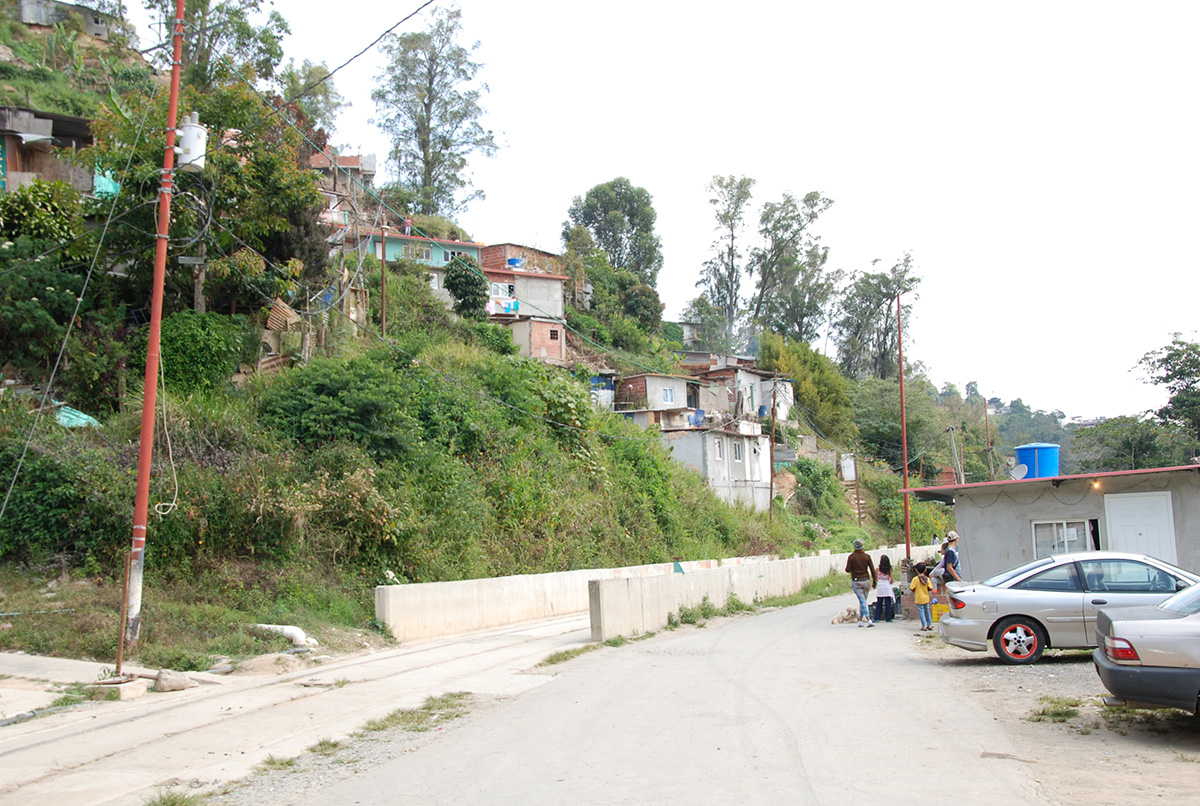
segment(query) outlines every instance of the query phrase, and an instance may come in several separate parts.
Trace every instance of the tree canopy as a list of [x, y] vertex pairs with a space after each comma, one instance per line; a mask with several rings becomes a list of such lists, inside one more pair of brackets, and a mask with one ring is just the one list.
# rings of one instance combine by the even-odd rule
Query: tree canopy
[[1194, 439], [1200, 439], [1200, 344], [1182, 339], [1179, 333], [1175, 333], [1170, 344], [1148, 353], [1140, 360], [1139, 365], [1151, 383], [1164, 387], [1169, 393], [1168, 402], [1156, 411], [1161, 422], [1184, 429]]
[[582, 226], [587, 230], [612, 267], [630, 272], [639, 278], [642, 283], [654, 289], [663, 263], [660, 240], [654, 230], [656, 218], [651, 195], [643, 188], [634, 186], [627, 178], [620, 177], [592, 188], [582, 197], [575, 197], [568, 210], [568, 221], [564, 223], [562, 236], [565, 244], [573, 226]]
[[829, 251], [810, 230], [811, 226], [833, 202], [814, 190], [798, 201], [792, 194], [784, 194], [781, 201], [764, 204], [760, 217], [759, 233], [763, 244], [751, 250], [749, 268], [757, 286], [749, 305], [752, 319], [761, 325], [790, 339], [812, 341], [817, 337], [827, 317], [829, 305], [843, 276], [841, 271], [826, 272]]
[[697, 286], [702, 287], [712, 304], [724, 314], [727, 339], [732, 341], [741, 309], [741, 281], [745, 268], [741, 232], [755, 180], [744, 176], [740, 177], [730, 176], [713, 176], [707, 188], [711, 195], [709, 202], [715, 209], [717, 238], [712, 245], [713, 257], [706, 262]]
[[401, 182], [415, 193], [415, 213], [452, 215], [485, 194], [474, 188], [466, 170], [469, 156], [477, 152], [490, 157], [498, 150], [492, 132], [479, 123], [484, 113], [479, 100], [488, 89], [486, 84], [472, 85], [482, 65], [472, 59], [471, 53], [479, 47], [478, 41], [468, 48], [457, 42], [461, 29], [461, 10], [440, 8], [427, 31], [387, 36], [381, 46], [389, 61], [377, 77], [378, 85], [371, 93], [381, 117], [376, 121], [392, 139], [391, 159], [397, 164]]
[[916, 287], [921, 283], [908, 253], [887, 272], [856, 273], [842, 297], [840, 314], [834, 323], [834, 334], [842, 368], [852, 379], [896, 377], [898, 365], [899, 327], [896, 302], [898, 295], [907, 295], [909, 302], [901, 304], [905, 319], [910, 316]]
[[[262, 0], [188, 0], [186, 8], [188, 21], [184, 28], [182, 66], [185, 83], [202, 92], [235, 75], [237, 70], [249, 66], [258, 78], [271, 79], [283, 56], [282, 39], [290, 33], [290, 27], [278, 11], [270, 9], [261, 25], [255, 20], [263, 14]], [[168, 69], [172, 50], [169, 44], [175, 12], [175, 0], [144, 0], [146, 9], [157, 14], [167, 45], [155, 51], [155, 62]]]

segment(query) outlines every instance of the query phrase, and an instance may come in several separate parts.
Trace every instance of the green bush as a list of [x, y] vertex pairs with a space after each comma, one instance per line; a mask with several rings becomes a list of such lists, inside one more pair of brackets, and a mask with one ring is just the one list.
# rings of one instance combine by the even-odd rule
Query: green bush
[[[189, 310], [175, 313], [163, 318], [161, 323], [160, 338], [161, 374], [165, 377], [167, 389], [184, 394], [192, 392], [226, 388], [241, 356], [247, 324], [244, 316], [229, 316], [213, 313], [198, 313]], [[149, 328], [144, 328], [133, 338], [131, 352], [134, 364], [143, 374], [147, 358]]]
[[416, 423], [401, 407], [396, 374], [389, 366], [368, 355], [344, 361], [333, 359], [318, 359], [282, 375], [264, 391], [260, 406], [261, 417], [267, 425], [309, 447], [317, 447], [330, 441], [347, 440], [363, 447], [377, 457], [393, 457], [403, 454], [415, 439]]

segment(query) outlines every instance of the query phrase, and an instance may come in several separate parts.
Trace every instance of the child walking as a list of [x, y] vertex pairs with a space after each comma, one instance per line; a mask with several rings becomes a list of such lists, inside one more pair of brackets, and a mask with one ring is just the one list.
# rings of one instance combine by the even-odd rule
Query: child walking
[[874, 620], [877, 622], [882, 621], [893, 622], [894, 593], [891, 560], [887, 554], [883, 554], [880, 558], [878, 569], [878, 583], [877, 583]]
[[932, 583], [926, 572], [926, 563], [920, 561], [914, 566], [917, 574], [909, 584], [914, 593], [914, 599], [920, 620], [922, 631], [929, 631], [933, 629], [932, 623], [931, 610]]

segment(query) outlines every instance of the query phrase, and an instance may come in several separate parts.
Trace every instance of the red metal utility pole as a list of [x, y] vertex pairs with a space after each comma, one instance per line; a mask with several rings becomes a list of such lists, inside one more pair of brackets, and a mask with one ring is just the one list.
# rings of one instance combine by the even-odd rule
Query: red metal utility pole
[[386, 338], [386, 286], [387, 282], [386, 275], [387, 268], [386, 253], [386, 226], [381, 232], [381, 250], [382, 254], [381, 265], [381, 335]]
[[173, 55], [165, 149], [159, 200], [158, 223], [152, 293], [150, 327], [144, 381], [144, 392], [130, 565], [125, 638], [132, 645], [136, 643], [140, 629], [140, 615], [145, 542], [159, 366], [161, 320], [173, 180], [178, 102], [181, 67], [184, 8], [184, 0], [176, 0], [176, 10], [173, 25]]
[[902, 338], [901, 306], [900, 295], [897, 293], [897, 317], [899, 364], [900, 400], [900, 407], [902, 442], [902, 488], [901, 493], [903, 498], [905, 539], [906, 543], [906, 558], [911, 559], [911, 539], [910, 498], [907, 492], [909, 486], [908, 477], [908, 458], [906, 428], [905, 395]]

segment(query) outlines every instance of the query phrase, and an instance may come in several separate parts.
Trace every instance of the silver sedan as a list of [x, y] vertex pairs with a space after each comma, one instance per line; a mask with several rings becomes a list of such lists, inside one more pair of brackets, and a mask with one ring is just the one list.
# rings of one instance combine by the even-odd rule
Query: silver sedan
[[1116, 696], [1105, 700], [1105, 704], [1144, 708], [1174, 707], [1196, 713], [1200, 707], [1200, 586], [1195, 586], [1168, 599], [1156, 606], [1101, 611], [1097, 624], [1098, 647], [1093, 654], [1096, 669], [1104, 684]]
[[1199, 576], [1153, 557], [1120, 552], [1092, 551], [1044, 557], [977, 583], [953, 582], [947, 586], [949, 611], [938, 620], [939, 633], [948, 643], [973, 651], [985, 651], [990, 641], [1001, 661], [1012, 664], [1031, 664], [1038, 660], [1046, 648], [1090, 648], [1096, 646], [1096, 619], [1099, 609], [1155, 604], [1200, 581]]

